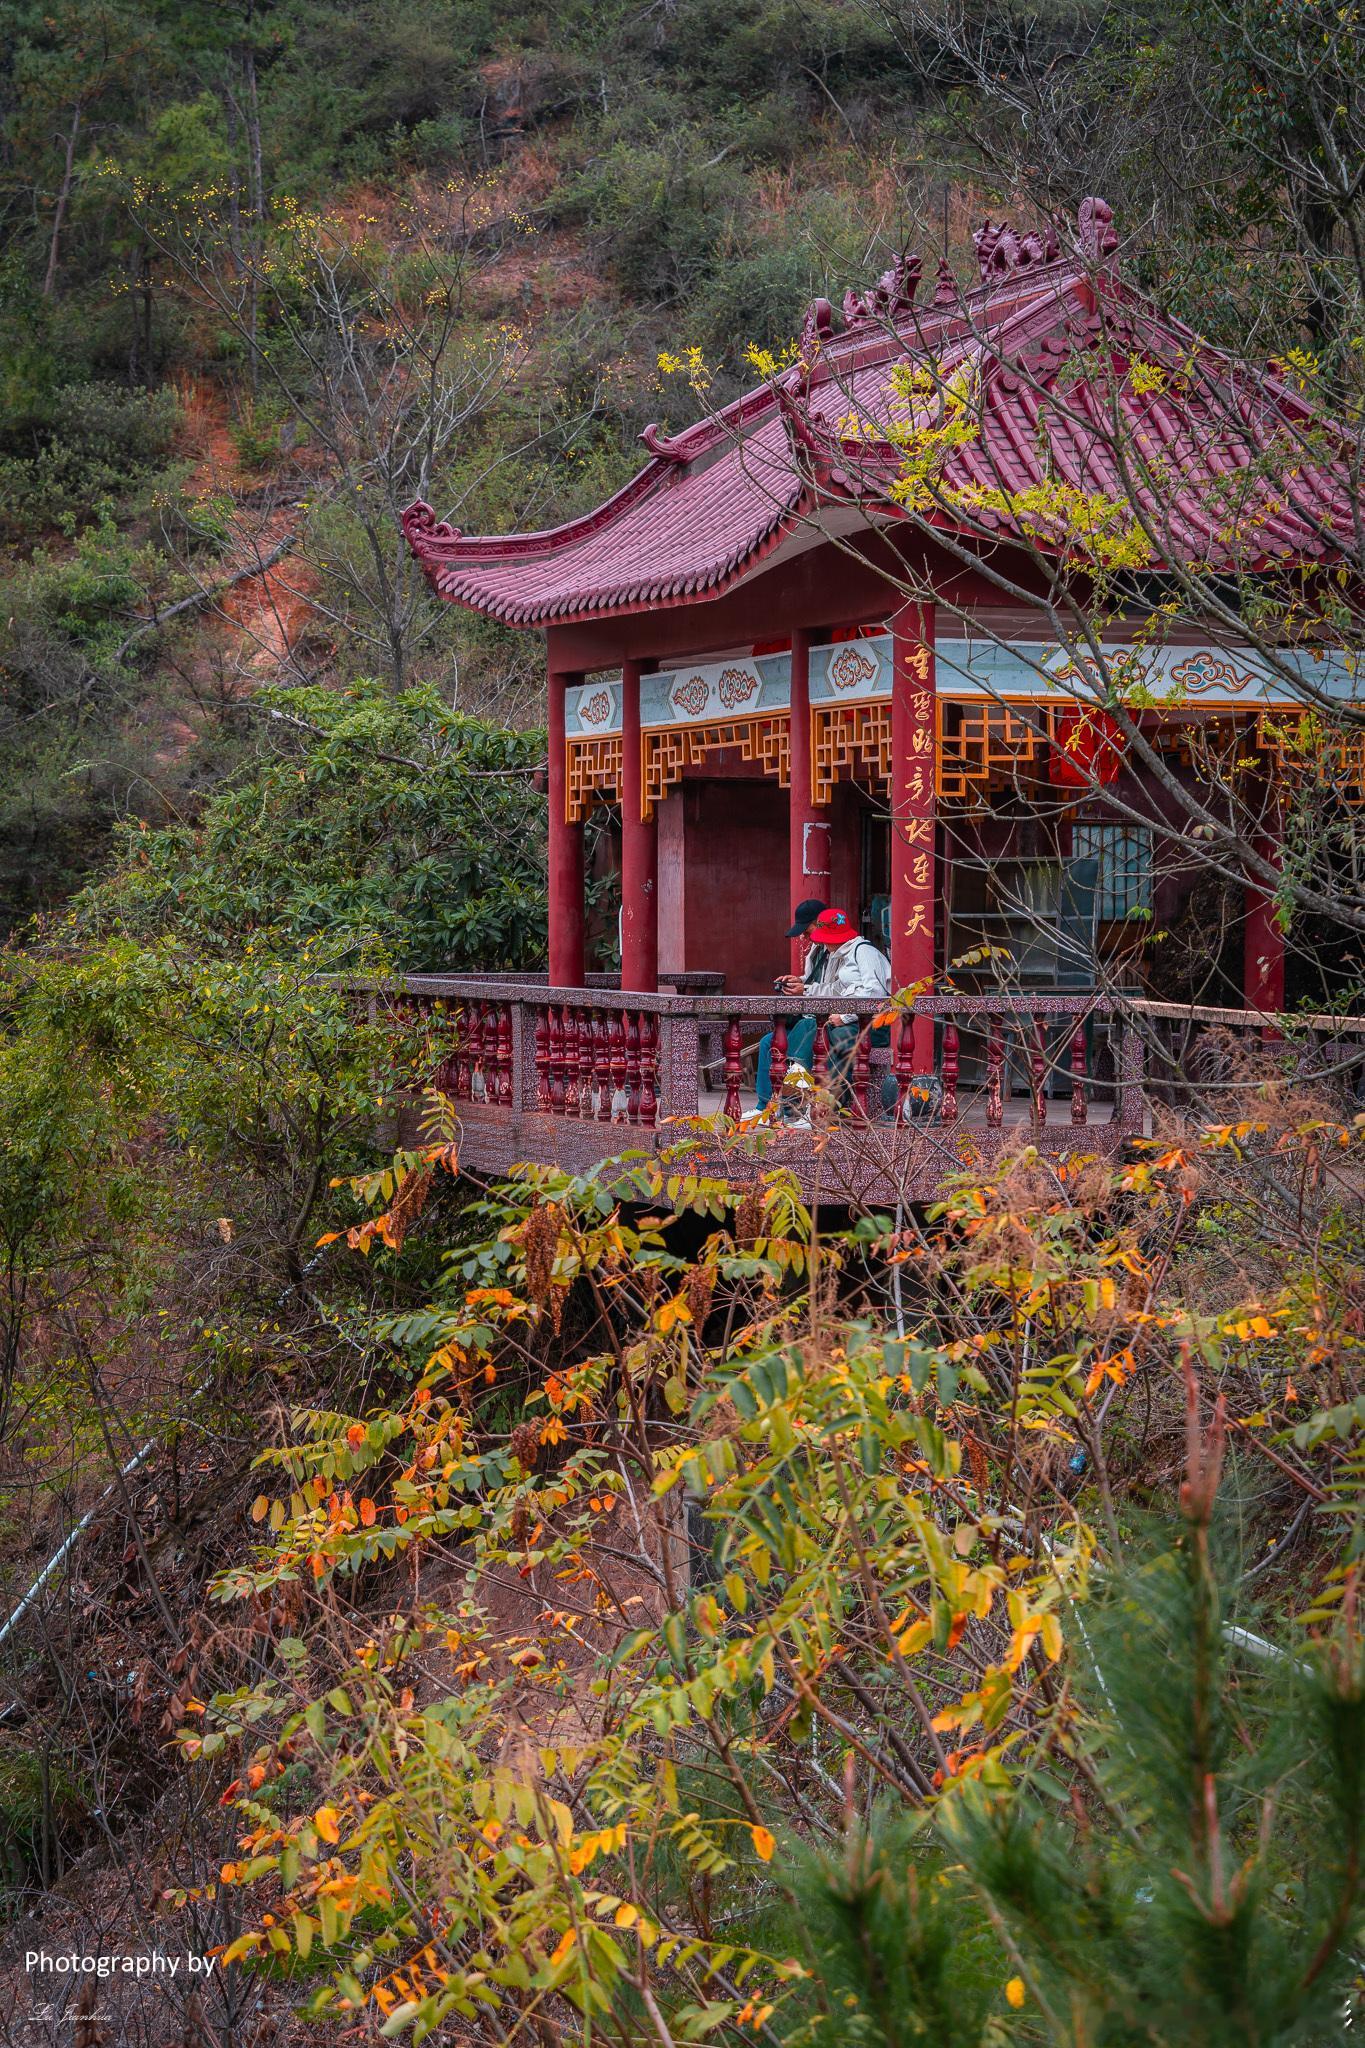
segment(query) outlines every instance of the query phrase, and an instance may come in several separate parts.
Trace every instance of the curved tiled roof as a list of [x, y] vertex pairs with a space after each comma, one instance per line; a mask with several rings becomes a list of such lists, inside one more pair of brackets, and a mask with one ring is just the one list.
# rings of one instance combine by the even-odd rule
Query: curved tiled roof
[[[1243, 571], [1330, 557], [1352, 537], [1352, 487], [1344, 450], [1299, 394], [1270, 373], [1255, 378], [1134, 293], [1114, 274], [1108, 209], [1095, 200], [1082, 208], [1080, 248], [1063, 259], [1055, 241], [986, 225], [975, 237], [984, 283], [963, 295], [942, 265], [933, 303], [917, 306], [918, 261], [903, 258], [868, 295], [846, 297], [844, 331], [836, 333], [827, 301], [810, 308], [795, 368], [669, 441], [647, 429], [650, 460], [620, 492], [590, 513], [549, 531], [499, 537], [462, 536], [418, 503], [403, 513], [404, 534], [440, 596], [517, 625], [536, 625], [714, 597], [751, 570], [821, 504], [854, 503], [871, 519], [900, 516], [893, 497], [919, 404], [938, 454], [914, 510], [923, 521], [983, 543], [994, 537], [1065, 549], [1068, 535], [1050, 495], [1133, 508], [1150, 532], [1147, 567], [1178, 560]], [[935, 443], [946, 389], [962, 393], [971, 433]], [[896, 391], [897, 364], [929, 365], [923, 398]]]

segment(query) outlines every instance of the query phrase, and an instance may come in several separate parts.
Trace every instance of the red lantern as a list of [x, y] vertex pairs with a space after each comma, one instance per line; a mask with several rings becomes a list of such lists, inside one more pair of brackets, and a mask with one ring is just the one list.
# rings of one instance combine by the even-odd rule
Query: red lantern
[[1062, 710], [1055, 719], [1051, 757], [1051, 779], [1055, 784], [1076, 787], [1112, 784], [1118, 777], [1124, 751], [1124, 734], [1114, 720], [1106, 712], [1079, 707]]

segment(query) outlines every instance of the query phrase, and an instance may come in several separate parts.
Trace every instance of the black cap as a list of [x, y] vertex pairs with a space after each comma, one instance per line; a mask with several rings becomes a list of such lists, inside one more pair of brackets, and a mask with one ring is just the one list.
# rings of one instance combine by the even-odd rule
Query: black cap
[[790, 938], [804, 937], [817, 917], [828, 907], [821, 899], [805, 899], [797, 905], [794, 912], [793, 923], [786, 935]]

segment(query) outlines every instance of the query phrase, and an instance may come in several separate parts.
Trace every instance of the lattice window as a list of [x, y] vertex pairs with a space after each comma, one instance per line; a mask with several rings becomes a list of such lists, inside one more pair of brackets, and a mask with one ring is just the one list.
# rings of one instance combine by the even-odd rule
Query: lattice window
[[1072, 850], [1074, 860], [1094, 858], [1098, 864], [1095, 900], [1096, 917], [1100, 921], [1121, 921], [1136, 912], [1152, 910], [1152, 834], [1149, 828], [1079, 823], [1073, 827]]
[[618, 734], [571, 738], [566, 741], [566, 822], [579, 823], [602, 800], [620, 802], [622, 787], [622, 738]]
[[765, 774], [774, 775], [783, 787], [790, 785], [790, 741], [788, 716], [784, 715], [710, 722], [692, 726], [649, 730], [644, 735], [644, 817], [652, 817], [655, 805], [681, 781], [685, 767], [702, 764], [709, 752], [736, 747], [745, 762], [756, 762]]
[[892, 713], [890, 700], [875, 700], [864, 703], [814, 708], [812, 715], [812, 801], [819, 806], [828, 803], [842, 771], [861, 772], [888, 783], [890, 778]]
[[944, 798], [966, 799], [1005, 785], [1044, 762], [1051, 739], [1051, 709], [1039, 702], [1024, 709], [986, 699], [939, 701], [938, 794]]

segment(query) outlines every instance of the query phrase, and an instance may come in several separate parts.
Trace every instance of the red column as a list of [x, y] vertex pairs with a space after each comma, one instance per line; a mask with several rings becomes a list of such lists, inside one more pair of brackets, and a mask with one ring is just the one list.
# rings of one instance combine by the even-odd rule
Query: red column
[[565, 727], [566, 689], [579, 683], [582, 676], [550, 670], [548, 676], [548, 959], [549, 981], [552, 986], [581, 987], [584, 981], [584, 866], [582, 825], [567, 821], [567, 768]]
[[[935, 962], [936, 697], [933, 605], [908, 605], [892, 620], [893, 660], [891, 796], [891, 963], [894, 989], [933, 978]], [[913, 1055], [916, 1071], [929, 1071], [933, 1061], [933, 1022], [929, 1017], [916, 1017], [913, 1029]]]
[[656, 815], [645, 820], [640, 700], [641, 661], [627, 660], [622, 670], [622, 732], [621, 989], [637, 992], [655, 992], [658, 979], [658, 839]]
[[[1277, 1013], [1283, 1012], [1285, 989], [1285, 936], [1277, 921], [1275, 897], [1258, 885], [1248, 884], [1245, 891], [1244, 946], [1244, 1000], [1248, 1009]], [[1266, 811], [1263, 828], [1254, 841], [1257, 853], [1278, 868], [1282, 858], [1281, 827], [1273, 786], [1267, 784], [1265, 794]]]
[[[827, 807], [812, 802], [812, 760], [809, 694], [809, 659], [812, 633], [804, 628], [792, 633], [790, 703], [789, 871], [789, 912], [802, 900], [816, 898], [831, 902], [831, 833]], [[806, 940], [791, 940], [790, 972], [801, 973], [805, 968]]]

